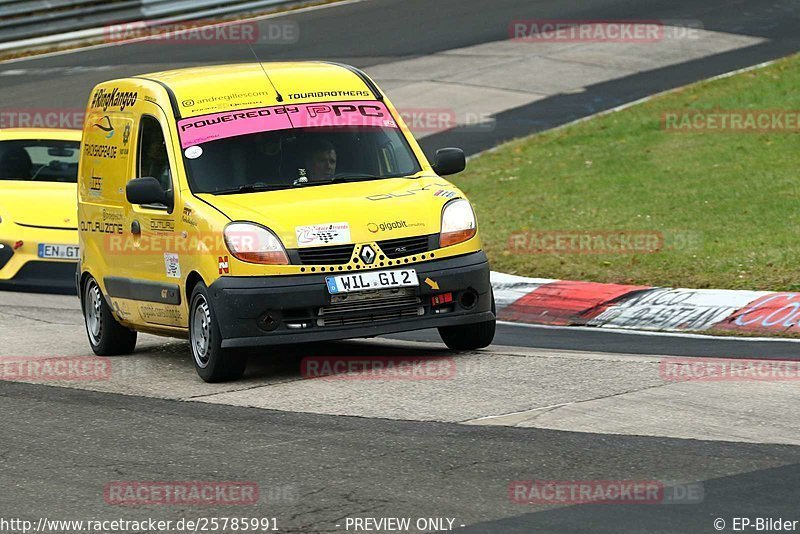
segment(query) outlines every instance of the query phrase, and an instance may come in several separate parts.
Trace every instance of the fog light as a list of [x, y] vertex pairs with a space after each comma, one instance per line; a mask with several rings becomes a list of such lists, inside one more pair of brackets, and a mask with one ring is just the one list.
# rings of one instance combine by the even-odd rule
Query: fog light
[[303, 329], [308, 328], [312, 325], [311, 324], [310, 322], [286, 322], [286, 327], [289, 329]]
[[279, 325], [279, 321], [270, 314], [268, 313], [263, 316], [260, 321], [259, 325], [263, 330], [270, 331], [275, 330]]
[[459, 302], [462, 307], [466, 309], [470, 309], [476, 306], [478, 302], [478, 296], [476, 292], [472, 290], [469, 290], [461, 294]]

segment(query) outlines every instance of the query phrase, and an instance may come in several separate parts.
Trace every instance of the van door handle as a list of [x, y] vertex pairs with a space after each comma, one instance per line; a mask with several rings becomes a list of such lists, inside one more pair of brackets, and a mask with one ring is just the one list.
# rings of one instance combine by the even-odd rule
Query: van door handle
[[134, 220], [131, 224], [131, 230], [132, 234], [136, 235], [140, 235], [141, 233], [141, 227], [140, 223], [136, 220]]

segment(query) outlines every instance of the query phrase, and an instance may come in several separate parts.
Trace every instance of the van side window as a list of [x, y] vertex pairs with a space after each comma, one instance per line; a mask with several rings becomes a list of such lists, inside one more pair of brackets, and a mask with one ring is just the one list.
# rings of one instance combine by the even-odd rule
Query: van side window
[[139, 131], [139, 138], [137, 164], [137, 177], [154, 177], [160, 182], [164, 191], [170, 191], [172, 187], [171, 173], [169, 165], [169, 161], [162, 129], [158, 120], [153, 117], [145, 115], [141, 119]]

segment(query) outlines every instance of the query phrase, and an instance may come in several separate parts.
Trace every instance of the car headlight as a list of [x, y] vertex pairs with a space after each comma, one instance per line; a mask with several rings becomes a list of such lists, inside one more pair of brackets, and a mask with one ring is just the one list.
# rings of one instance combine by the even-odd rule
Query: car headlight
[[250, 263], [277, 265], [289, 265], [288, 257], [280, 240], [274, 233], [265, 227], [250, 223], [231, 223], [224, 229], [224, 236], [226, 245], [233, 256], [242, 261]]
[[440, 240], [440, 247], [446, 247], [466, 241], [474, 237], [477, 231], [476, 219], [470, 203], [465, 199], [458, 199], [450, 201], [446, 204], [442, 212]]

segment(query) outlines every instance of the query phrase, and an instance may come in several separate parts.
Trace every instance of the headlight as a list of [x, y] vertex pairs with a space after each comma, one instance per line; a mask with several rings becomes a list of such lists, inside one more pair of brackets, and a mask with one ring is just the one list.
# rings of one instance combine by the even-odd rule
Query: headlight
[[475, 215], [469, 202], [464, 199], [458, 199], [449, 202], [445, 206], [442, 213], [440, 240], [440, 247], [444, 247], [460, 243], [468, 240], [475, 236], [477, 229]]
[[224, 236], [227, 247], [233, 256], [242, 261], [250, 263], [278, 265], [287, 265], [289, 261], [283, 245], [274, 233], [266, 228], [255, 224], [247, 223], [231, 223], [224, 229]]

